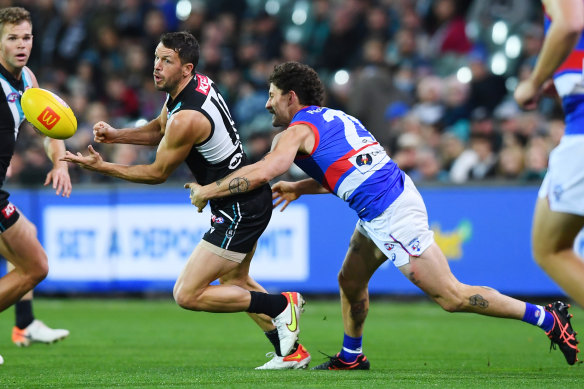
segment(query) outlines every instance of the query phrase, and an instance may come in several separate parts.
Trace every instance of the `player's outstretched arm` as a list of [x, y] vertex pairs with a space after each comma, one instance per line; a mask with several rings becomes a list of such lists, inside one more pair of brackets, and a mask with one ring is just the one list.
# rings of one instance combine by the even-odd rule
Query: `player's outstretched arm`
[[[80, 153], [74, 154], [68, 151], [62, 160], [75, 163], [83, 168], [136, 183], [157, 184], [164, 182], [176, 168], [181, 163], [185, 160], [193, 145], [202, 139], [201, 129], [211, 125], [208, 120], [200, 112], [186, 110], [175, 114], [167, 126], [164, 135], [159, 144], [154, 163], [147, 165], [122, 165], [104, 161], [101, 156], [92, 146], [88, 146], [89, 154], [84, 156]], [[208, 133], [209, 129], [204, 133]]]
[[284, 202], [284, 205], [280, 208], [281, 213], [291, 202], [297, 200], [301, 195], [308, 194], [325, 194], [331, 192], [312, 178], [308, 178], [297, 182], [280, 181], [272, 186], [273, 209], [277, 207]]
[[155, 146], [159, 144], [164, 134], [162, 130], [163, 127], [159, 116], [155, 119], [140, 127], [130, 128], [116, 129], [107, 123], [102, 121], [95, 123], [93, 129], [94, 137], [94, 141], [98, 143], [118, 143]]
[[65, 145], [63, 140], [53, 139], [46, 137], [44, 141], [44, 146], [46, 154], [53, 163], [53, 167], [46, 177], [44, 184], [45, 186], [51, 183], [56, 192], [57, 196], [61, 194], [64, 197], [69, 197], [72, 190], [72, 186], [67, 163], [61, 159], [65, 156]]
[[209, 200], [215, 198], [226, 197], [232, 195], [248, 192], [258, 187], [267, 183], [274, 178], [286, 172], [292, 164], [297, 153], [304, 150], [307, 138], [314, 136], [309, 127], [302, 125], [298, 125], [289, 128], [282, 133], [272, 151], [265, 156], [259, 161], [253, 164], [245, 166], [239, 169], [226, 177], [206, 186], [202, 186], [195, 183], [186, 183], [184, 187], [190, 189], [190, 193], [191, 203], [197, 207], [199, 212], [203, 210]]

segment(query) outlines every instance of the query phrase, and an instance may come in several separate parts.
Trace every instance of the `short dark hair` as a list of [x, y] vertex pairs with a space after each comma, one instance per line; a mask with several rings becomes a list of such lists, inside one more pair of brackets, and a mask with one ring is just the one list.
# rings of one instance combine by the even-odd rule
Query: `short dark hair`
[[313, 105], [322, 106], [324, 99], [324, 86], [315, 70], [307, 65], [296, 62], [286, 62], [275, 66], [273, 71], [269, 77], [268, 81], [273, 84], [279, 89], [286, 93], [293, 90], [299, 98], [299, 102], [303, 105]]
[[200, 53], [200, 47], [198, 41], [191, 33], [184, 31], [181, 32], [173, 32], [165, 33], [161, 36], [160, 41], [165, 47], [172, 49], [177, 52], [182, 64], [191, 63], [193, 64], [193, 72], [198, 64]]
[[32, 26], [31, 16], [28, 10], [21, 7], [10, 7], [6, 8], [0, 9], [0, 35], [2, 32], [5, 24], [18, 24], [24, 21], [28, 21]]

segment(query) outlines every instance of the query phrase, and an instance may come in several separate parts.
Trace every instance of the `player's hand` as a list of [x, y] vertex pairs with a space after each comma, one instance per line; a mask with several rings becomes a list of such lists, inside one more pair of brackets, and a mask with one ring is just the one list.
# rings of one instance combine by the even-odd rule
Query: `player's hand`
[[540, 98], [542, 93], [539, 86], [536, 85], [530, 78], [520, 82], [517, 87], [514, 93], [514, 98], [519, 106], [524, 109], [529, 110], [535, 109]]
[[190, 189], [190, 195], [191, 203], [195, 206], [200, 214], [206, 206], [208, 202], [208, 200], [202, 198], [201, 193], [202, 186], [194, 182], [190, 183], [186, 183], [184, 186], [185, 188]]
[[56, 191], [56, 195], [62, 194], [63, 197], [69, 197], [72, 190], [72, 186], [70, 177], [67, 166], [63, 163], [59, 163], [48, 173], [44, 185], [46, 186], [52, 182], [52, 186]]
[[279, 212], [283, 212], [290, 203], [301, 196], [296, 192], [294, 187], [294, 183], [285, 181], [280, 181], [272, 186], [272, 190], [273, 208], [275, 208], [284, 202], [284, 204]]
[[71, 153], [70, 151], [66, 151], [64, 156], [61, 161], [71, 162], [76, 164], [83, 168], [94, 171], [99, 171], [104, 162], [100, 154], [90, 145], [88, 147], [89, 154], [86, 156], [84, 156], [79, 152], [76, 154]]
[[100, 121], [94, 125], [93, 129], [94, 137], [94, 141], [98, 143], [114, 143], [113, 139], [114, 135], [117, 130], [107, 123]]

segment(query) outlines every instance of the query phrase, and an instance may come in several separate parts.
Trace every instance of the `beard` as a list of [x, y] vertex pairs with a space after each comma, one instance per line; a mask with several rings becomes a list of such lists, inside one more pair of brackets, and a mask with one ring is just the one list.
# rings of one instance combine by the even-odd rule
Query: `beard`
[[162, 78], [158, 84], [155, 79], [155, 87], [157, 90], [169, 93], [176, 89], [180, 81], [180, 75], [176, 75], [178, 76]]

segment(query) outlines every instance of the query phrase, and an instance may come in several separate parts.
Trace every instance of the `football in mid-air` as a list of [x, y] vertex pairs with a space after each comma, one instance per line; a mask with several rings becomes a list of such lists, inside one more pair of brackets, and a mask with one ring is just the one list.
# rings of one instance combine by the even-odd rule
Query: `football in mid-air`
[[77, 131], [77, 120], [71, 108], [57, 95], [47, 90], [40, 88], [29, 88], [23, 94], [21, 98], [21, 106], [26, 119], [41, 133], [49, 137], [57, 139], [65, 139], [70, 137]]

